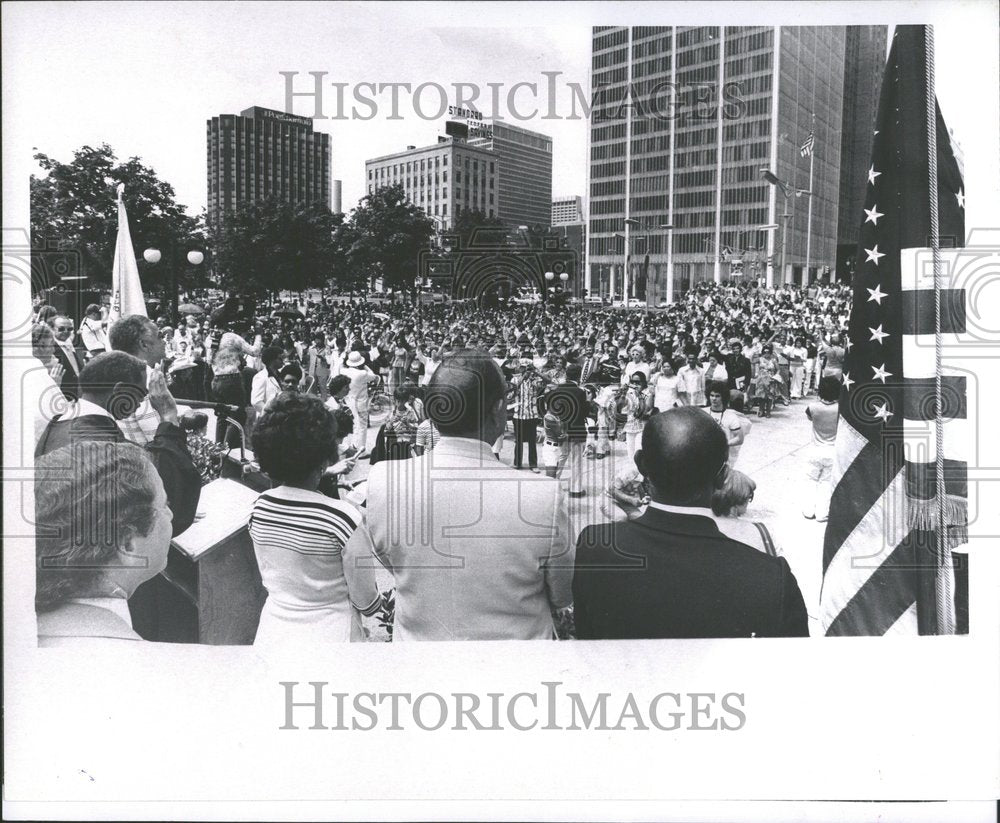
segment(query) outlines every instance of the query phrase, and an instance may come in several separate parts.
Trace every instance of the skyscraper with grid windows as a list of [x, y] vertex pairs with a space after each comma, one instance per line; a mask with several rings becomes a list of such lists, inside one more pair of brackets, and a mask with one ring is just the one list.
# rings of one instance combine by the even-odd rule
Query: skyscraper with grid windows
[[[624, 293], [655, 306], [698, 283], [756, 276], [774, 283], [813, 281], [835, 265], [842, 175], [864, 174], [854, 158], [846, 165], [841, 161], [844, 130], [871, 130], [872, 124], [844, 97], [848, 31], [845, 27], [597, 27], [593, 30], [589, 148], [587, 277], [589, 292], [621, 300]], [[885, 60], [885, 28], [851, 55], [880, 68]], [[760, 170], [768, 168], [782, 185], [772, 185]], [[801, 149], [813, 134], [812, 157]]]
[[312, 130], [312, 119], [255, 106], [242, 111], [240, 115], [223, 114], [207, 120], [207, 220], [212, 225], [243, 203], [273, 198], [288, 202], [321, 202], [331, 206], [331, 152], [330, 135]]

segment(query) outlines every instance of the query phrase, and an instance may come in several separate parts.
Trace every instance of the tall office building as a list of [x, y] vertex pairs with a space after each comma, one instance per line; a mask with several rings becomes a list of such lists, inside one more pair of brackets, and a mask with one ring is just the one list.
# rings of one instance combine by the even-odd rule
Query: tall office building
[[501, 121], [494, 120], [490, 122], [492, 136], [474, 137], [468, 141], [469, 145], [493, 150], [499, 157], [498, 217], [507, 225], [513, 227], [521, 225], [546, 228], [550, 225], [552, 200], [552, 137]]
[[[591, 86], [594, 105], [590, 129], [588, 275], [589, 292], [621, 298], [627, 283], [629, 293], [653, 306], [701, 281], [758, 276], [778, 283], [816, 279], [836, 263], [843, 132], [872, 127], [855, 116], [850, 100], [845, 107], [846, 28], [840, 27], [756, 27], [598, 27], [593, 30]], [[760, 172], [769, 168], [785, 186], [769, 185]], [[884, 63], [864, 48], [855, 59]], [[811, 232], [809, 226], [810, 161], [813, 165]], [[812, 157], [800, 151], [812, 133]], [[625, 274], [626, 236], [629, 244], [628, 278]], [[670, 88], [678, 89], [677, 101], [671, 101]]]
[[882, 76], [887, 53], [887, 27], [872, 26], [868, 27], [850, 27], [846, 28], [843, 109], [842, 122], [855, 126], [843, 129], [841, 135], [841, 167], [836, 271], [847, 280], [857, 265], [856, 256], [867, 184], [866, 172], [872, 155], [873, 133]]
[[554, 226], [572, 223], [576, 223], [583, 220], [582, 199], [579, 195], [574, 196], [558, 197], [553, 199], [552, 203], [551, 220], [551, 225]]
[[321, 202], [330, 205], [331, 187], [331, 148], [329, 135], [313, 131], [311, 119], [255, 106], [242, 111], [239, 115], [224, 114], [207, 120], [208, 221], [211, 226], [226, 213], [243, 203], [275, 197], [287, 202]]
[[490, 218], [498, 215], [498, 179], [500, 171], [500, 159], [495, 152], [449, 137], [442, 137], [437, 144], [419, 148], [410, 145], [405, 151], [366, 160], [366, 190], [369, 195], [383, 186], [401, 184], [409, 201], [418, 206], [443, 229], [453, 228], [456, 216], [463, 210], [478, 210]]

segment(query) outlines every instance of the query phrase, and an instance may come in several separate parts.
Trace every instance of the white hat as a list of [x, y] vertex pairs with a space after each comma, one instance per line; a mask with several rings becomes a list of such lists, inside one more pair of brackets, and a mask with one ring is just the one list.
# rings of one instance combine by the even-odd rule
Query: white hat
[[346, 362], [349, 367], [359, 367], [365, 364], [364, 357], [359, 351], [352, 351], [347, 358]]

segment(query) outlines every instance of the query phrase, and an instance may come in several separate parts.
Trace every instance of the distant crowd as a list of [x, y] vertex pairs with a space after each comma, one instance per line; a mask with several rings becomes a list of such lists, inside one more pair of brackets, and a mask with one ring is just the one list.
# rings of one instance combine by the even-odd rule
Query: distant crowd
[[[64, 526], [38, 538], [38, 612], [41, 643], [56, 645], [95, 637], [138, 640], [155, 634], [132, 603], [141, 587], [164, 568], [169, 541], [193, 523], [203, 477], [192, 458], [190, 436], [203, 430], [207, 414], [184, 406], [212, 406], [218, 427], [207, 435], [223, 448], [244, 442], [271, 488], [260, 495], [248, 525], [267, 596], [256, 637], [261, 648], [365, 638], [364, 618], [387, 608], [375, 582], [373, 559], [393, 574], [394, 639], [552, 638], [561, 611], [571, 607], [577, 638], [801, 635], [807, 633], [803, 598], [766, 525], [741, 518], [754, 494], [755, 481], [739, 470], [739, 454], [756, 418], [769, 418], [775, 406], [802, 399], [814, 432], [805, 470], [810, 489], [803, 516], [825, 520], [851, 292], [841, 285], [771, 289], [701, 284], [669, 308], [651, 312], [581, 306], [372, 303], [365, 300], [259, 303], [242, 296], [184, 304], [180, 316], [129, 316], [108, 326], [105, 306], [89, 305], [78, 322], [38, 301], [31, 342], [40, 365], [35, 388], [56, 400], [39, 405], [35, 431], [37, 464], [65, 470], [38, 475], [38, 521]], [[586, 496], [584, 461], [605, 459], [624, 440], [625, 465], [600, 492], [607, 521], [570, 538], [567, 517], [574, 500]], [[344, 481], [362, 461], [371, 461], [366, 482], [355, 494]], [[506, 440], [514, 445], [511, 466], [501, 460]], [[79, 507], [83, 495], [103, 505]]]

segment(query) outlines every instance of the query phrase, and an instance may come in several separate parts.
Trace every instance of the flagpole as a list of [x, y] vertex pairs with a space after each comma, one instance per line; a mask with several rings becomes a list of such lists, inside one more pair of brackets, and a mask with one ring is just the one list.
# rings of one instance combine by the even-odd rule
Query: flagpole
[[926, 102], [930, 223], [930, 234], [933, 263], [935, 331], [935, 434], [936, 441], [935, 470], [935, 494], [937, 514], [935, 534], [936, 544], [936, 621], [938, 634], [955, 634], [955, 622], [951, 556], [947, 530], [944, 464], [942, 376], [942, 358], [943, 354], [941, 296], [941, 270], [938, 203], [937, 134], [933, 27], [927, 24], [924, 28], [926, 53]]
[[804, 286], [808, 285], [809, 279], [809, 272], [811, 260], [811, 233], [813, 202], [814, 196], [813, 191], [813, 180], [815, 149], [815, 114], [813, 114], [812, 130], [810, 133], [812, 144], [809, 152], [810, 164], [808, 190], [809, 194], [807, 224], [807, 239], [805, 263], [805, 267], [803, 272], [802, 285]]

